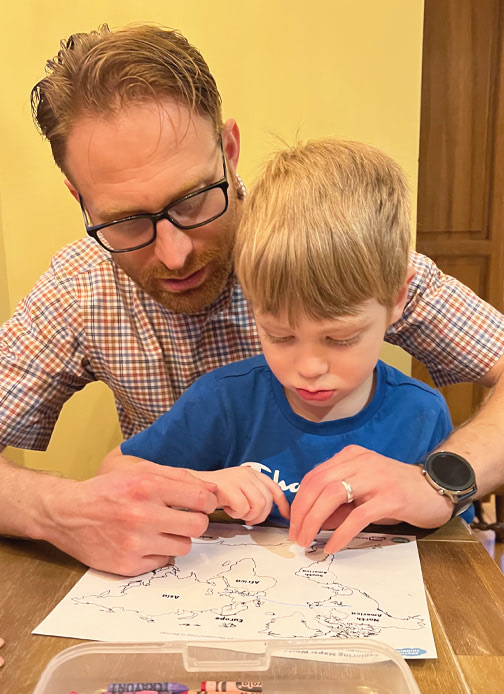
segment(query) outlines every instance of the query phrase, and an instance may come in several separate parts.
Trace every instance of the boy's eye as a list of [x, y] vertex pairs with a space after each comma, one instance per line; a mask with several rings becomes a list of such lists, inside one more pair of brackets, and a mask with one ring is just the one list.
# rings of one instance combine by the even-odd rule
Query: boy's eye
[[265, 332], [265, 336], [268, 340], [270, 342], [273, 344], [287, 344], [293, 341], [294, 337], [292, 336], [275, 336]]
[[330, 337], [329, 336], [326, 338], [328, 343], [333, 346], [337, 346], [344, 347], [355, 345], [359, 341], [360, 337], [359, 335], [356, 335], [346, 339], [338, 339]]

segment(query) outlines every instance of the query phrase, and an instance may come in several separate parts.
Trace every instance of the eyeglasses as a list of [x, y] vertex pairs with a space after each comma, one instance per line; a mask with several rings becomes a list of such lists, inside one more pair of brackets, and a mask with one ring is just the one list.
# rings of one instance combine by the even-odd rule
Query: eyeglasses
[[223, 178], [212, 184], [188, 194], [172, 202], [159, 212], [151, 214], [137, 214], [107, 223], [95, 225], [89, 225], [89, 217], [84, 207], [83, 200], [79, 193], [79, 200], [87, 234], [95, 239], [103, 248], [112, 253], [122, 253], [137, 250], [153, 243], [157, 235], [157, 224], [161, 219], [166, 219], [179, 229], [186, 230], [195, 229], [210, 223], [225, 213], [228, 206], [228, 191], [227, 168], [221, 138], [220, 143], [224, 173]]

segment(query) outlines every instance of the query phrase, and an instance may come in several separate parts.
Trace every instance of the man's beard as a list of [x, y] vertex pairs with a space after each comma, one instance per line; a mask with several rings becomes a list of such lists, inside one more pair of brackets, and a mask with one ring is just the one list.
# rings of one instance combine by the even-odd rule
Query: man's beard
[[[177, 270], [171, 270], [161, 262], [139, 271], [128, 267], [129, 263], [122, 264], [120, 258], [114, 258], [115, 261], [133, 281], [137, 285], [162, 306], [176, 313], [195, 314], [201, 312], [215, 302], [225, 287], [233, 269], [233, 252], [236, 229], [239, 221], [242, 196], [239, 191], [234, 191], [230, 197], [228, 209], [220, 221], [222, 226], [215, 246], [198, 254], [193, 251], [189, 254], [183, 267]], [[163, 288], [160, 281], [165, 280], [187, 278], [211, 263], [208, 274], [202, 284], [193, 289], [177, 292], [173, 292]]]
[[[196, 314], [202, 311], [214, 302], [223, 290], [232, 271], [232, 245], [227, 248], [223, 248], [211, 250], [198, 255], [193, 253], [189, 255], [183, 268], [176, 272], [171, 271], [161, 263], [145, 272], [140, 278], [131, 277], [140, 287], [156, 301], [164, 307], [176, 313]], [[176, 279], [189, 276], [206, 266], [210, 261], [212, 265], [211, 271], [203, 283], [194, 289], [178, 292], [172, 292], [161, 287], [159, 280], [168, 279]]]
[[[138, 270], [134, 266], [129, 268], [129, 263], [122, 264], [120, 258], [114, 258], [115, 261], [136, 284], [162, 306], [176, 313], [196, 314], [202, 311], [213, 303], [222, 292], [232, 271], [233, 263], [233, 250], [237, 220], [236, 209], [231, 208], [228, 213], [221, 229], [218, 240], [218, 245], [200, 253], [190, 252], [183, 267], [177, 270], [171, 270], [159, 261], [154, 265]], [[162, 280], [186, 278], [210, 264], [208, 274], [202, 284], [193, 289], [177, 292], [173, 292], [163, 288]]]

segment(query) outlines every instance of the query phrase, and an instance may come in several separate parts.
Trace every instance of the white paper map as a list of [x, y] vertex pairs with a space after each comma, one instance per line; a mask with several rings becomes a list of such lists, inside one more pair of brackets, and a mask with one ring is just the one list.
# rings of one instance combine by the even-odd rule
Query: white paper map
[[321, 532], [311, 547], [304, 549], [291, 542], [285, 529], [222, 524], [211, 524], [204, 536], [193, 541], [191, 552], [168, 566], [130, 579], [90, 569], [33, 633], [96, 640], [127, 641], [153, 641], [211, 639], [281, 639], [372, 638], [388, 644], [408, 658], [435, 658], [436, 654], [416, 544], [414, 537], [360, 533], [345, 550], [333, 555], [322, 550], [331, 532]]

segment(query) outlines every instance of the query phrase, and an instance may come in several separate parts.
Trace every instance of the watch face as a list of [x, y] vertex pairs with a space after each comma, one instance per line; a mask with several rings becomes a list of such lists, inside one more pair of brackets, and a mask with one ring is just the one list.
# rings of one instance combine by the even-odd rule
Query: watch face
[[428, 457], [425, 464], [426, 470], [432, 479], [440, 486], [451, 491], [459, 491], [471, 488], [475, 483], [474, 471], [465, 459], [453, 453], [447, 452], [437, 452]]

